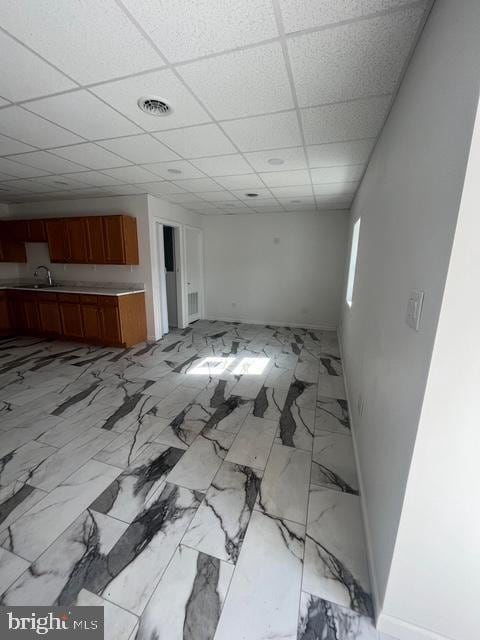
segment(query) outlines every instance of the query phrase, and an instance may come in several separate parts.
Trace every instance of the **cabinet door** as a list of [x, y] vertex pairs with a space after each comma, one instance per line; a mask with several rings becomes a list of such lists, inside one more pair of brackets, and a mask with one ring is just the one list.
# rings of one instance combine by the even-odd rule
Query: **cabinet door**
[[122, 217], [120, 216], [107, 216], [103, 218], [104, 241], [105, 247], [105, 257], [107, 263], [118, 264], [125, 264], [126, 257], [124, 243]]
[[26, 263], [27, 259], [25, 245], [24, 243], [6, 239], [0, 240], [0, 261], [5, 262], [9, 262]]
[[62, 324], [62, 334], [71, 337], [84, 337], [82, 318], [81, 308], [79, 303], [61, 302], [59, 306]]
[[25, 317], [25, 327], [29, 332], [36, 333], [40, 332], [40, 324], [38, 304], [35, 298], [25, 299], [23, 302], [23, 306]]
[[63, 263], [68, 262], [68, 252], [65, 223], [63, 219], [57, 220], [47, 220], [46, 225], [47, 239], [50, 258], [51, 262], [56, 262]]
[[15, 241], [20, 242], [26, 241], [27, 237], [27, 232], [26, 225], [25, 221], [15, 221], [10, 220], [2, 222], [2, 236], [5, 236], [6, 239]]
[[12, 327], [18, 331], [25, 331], [27, 327], [24, 306], [23, 300], [16, 294], [14, 293], [9, 295], [9, 309], [10, 323]]
[[40, 301], [39, 305], [40, 327], [43, 332], [51, 334], [61, 334], [61, 321], [58, 304], [57, 302]]
[[121, 343], [121, 333], [119, 311], [116, 306], [107, 306], [101, 305], [99, 307], [100, 323], [101, 339], [108, 343]]
[[6, 331], [11, 328], [9, 313], [9, 308], [7, 294], [4, 292], [0, 292], [0, 331]]
[[87, 234], [85, 220], [86, 219], [76, 218], [64, 220], [67, 238], [68, 261], [72, 263], [83, 264], [88, 263], [87, 254]]
[[83, 325], [84, 337], [90, 339], [94, 339], [96, 340], [101, 338], [100, 319], [98, 306], [95, 304], [82, 304], [81, 309]]
[[104, 233], [103, 224], [103, 218], [99, 216], [97, 217], [90, 217], [85, 219], [87, 236], [87, 258], [89, 263], [94, 264], [103, 264], [106, 262], [105, 253]]
[[30, 220], [26, 222], [27, 228], [27, 242], [46, 242], [47, 238], [45, 224], [45, 220]]

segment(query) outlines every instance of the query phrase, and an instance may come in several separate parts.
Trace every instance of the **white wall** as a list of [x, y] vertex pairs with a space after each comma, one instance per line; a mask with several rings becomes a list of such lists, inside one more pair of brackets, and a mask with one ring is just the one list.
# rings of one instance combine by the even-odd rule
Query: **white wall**
[[239, 321], [330, 328], [336, 328], [338, 323], [345, 257], [348, 217], [347, 211], [305, 213], [218, 215], [204, 216], [204, 256], [206, 287], [206, 317], [213, 319], [229, 319]]
[[[361, 474], [362, 494], [378, 610], [383, 603], [424, 393], [462, 190], [478, 95], [478, 79], [480, 3], [476, 0], [437, 0], [418, 45], [391, 113], [375, 150], [352, 210], [352, 222], [362, 217], [357, 269], [352, 310], [344, 305], [341, 334], [350, 404]], [[425, 299], [420, 332], [415, 332], [405, 324], [407, 301], [410, 289], [424, 290]], [[401, 598], [414, 598], [416, 571], [411, 566], [408, 588], [401, 593]], [[457, 619], [465, 613], [449, 606], [448, 614]], [[430, 500], [441, 500], [432, 481]], [[445, 465], [444, 471], [459, 489], [455, 476]], [[453, 378], [458, 374], [454, 359], [449, 365]], [[359, 415], [359, 397], [364, 401], [363, 415]], [[439, 568], [445, 560], [439, 555], [437, 560]], [[456, 330], [464, 331], [460, 318]]]
[[480, 432], [478, 416], [478, 401], [480, 385], [480, 346], [479, 335], [480, 317], [478, 241], [480, 234], [480, 219], [478, 213], [480, 198], [480, 115], [479, 111], [473, 140], [431, 364], [387, 591], [384, 610], [388, 617], [381, 623], [386, 630], [402, 629], [404, 620], [439, 634], [455, 640], [475, 640], [480, 638], [479, 596], [480, 590], [480, 506], [478, 483], [480, 448]]

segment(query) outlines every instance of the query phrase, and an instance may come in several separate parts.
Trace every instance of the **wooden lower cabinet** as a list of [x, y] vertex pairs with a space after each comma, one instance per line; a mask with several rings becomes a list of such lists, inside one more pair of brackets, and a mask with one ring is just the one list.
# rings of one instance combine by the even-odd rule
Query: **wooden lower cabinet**
[[8, 296], [6, 291], [0, 291], [0, 335], [8, 334], [11, 329], [10, 315], [9, 311]]
[[83, 338], [84, 334], [81, 305], [77, 302], [59, 302], [59, 307], [62, 325], [62, 335], [65, 335], [66, 337]]
[[[6, 293], [6, 318], [11, 332], [19, 332], [43, 334], [74, 339], [85, 342], [115, 346], [128, 347], [146, 340], [147, 336], [144, 293], [140, 293], [118, 296], [105, 296], [45, 293], [24, 294], [17, 291], [11, 291]], [[0, 332], [2, 327], [1, 320], [1, 297], [0, 300]]]
[[53, 301], [40, 300], [38, 304], [40, 321], [40, 328], [41, 332], [51, 335], [61, 335], [62, 331], [61, 321], [58, 303]]

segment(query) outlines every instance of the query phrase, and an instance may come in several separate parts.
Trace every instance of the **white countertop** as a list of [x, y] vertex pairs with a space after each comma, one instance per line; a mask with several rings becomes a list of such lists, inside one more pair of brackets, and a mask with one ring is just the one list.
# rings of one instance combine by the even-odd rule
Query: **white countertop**
[[121, 289], [84, 286], [72, 286], [62, 285], [50, 287], [36, 287], [32, 285], [5, 284], [0, 286], [0, 289], [5, 289], [23, 291], [28, 291], [54, 293], [66, 293], [90, 295], [113, 296], [122, 296], [137, 293], [144, 293], [146, 289]]

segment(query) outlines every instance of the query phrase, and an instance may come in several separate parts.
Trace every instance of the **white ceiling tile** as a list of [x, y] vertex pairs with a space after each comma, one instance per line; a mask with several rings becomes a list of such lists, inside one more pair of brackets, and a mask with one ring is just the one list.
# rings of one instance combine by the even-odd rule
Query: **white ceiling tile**
[[359, 185], [359, 181], [355, 182], [332, 183], [318, 184], [314, 184], [313, 188], [315, 196], [328, 196], [333, 197], [350, 195], [354, 194], [357, 189]]
[[263, 209], [263, 210], [271, 208], [277, 208], [281, 206], [276, 199], [272, 198], [263, 198], [259, 199], [255, 199], [255, 201], [250, 202], [246, 203], [250, 207], [256, 209]]
[[138, 183], [151, 182], [155, 180], [155, 176], [151, 173], [142, 167], [134, 166], [129, 166], [103, 170], [106, 174], [121, 181], [128, 183]]
[[50, 173], [69, 173], [82, 170], [82, 166], [51, 154], [45, 151], [35, 151], [30, 153], [23, 153], [18, 155], [10, 156], [10, 159], [29, 166], [37, 168]]
[[264, 184], [256, 174], [247, 174], [243, 175], [229, 176], [223, 177], [219, 177], [215, 180], [224, 187], [231, 190], [264, 188]]
[[200, 193], [210, 191], [221, 190], [221, 187], [215, 182], [209, 178], [205, 177], [205, 178], [190, 179], [184, 180], [172, 181], [176, 184], [183, 189], [190, 191], [194, 193]]
[[201, 199], [211, 202], [223, 202], [232, 200], [232, 202], [236, 200], [235, 196], [228, 191], [225, 190], [221, 191], [201, 192]]
[[353, 200], [353, 195], [350, 196], [340, 196], [336, 197], [320, 196], [316, 196], [317, 207], [322, 210], [337, 209], [349, 209]]
[[34, 0], [2, 0], [1, 19], [3, 28], [28, 45], [53, 64], [82, 84], [97, 82], [151, 69], [162, 65], [162, 59], [114, 0]]
[[207, 125], [196, 126], [168, 131], [164, 131], [153, 135], [180, 155], [186, 158], [194, 158], [233, 153], [237, 150], [216, 124], [205, 124]]
[[10, 102], [1, 98], [0, 99], [0, 107], [5, 105], [10, 104]]
[[281, 205], [277, 203], [277, 204], [269, 206], [260, 207], [256, 207], [251, 210], [255, 212], [258, 213], [283, 213], [286, 211], [285, 210], [282, 205]]
[[199, 203], [191, 203], [185, 206], [185, 208], [201, 213], [217, 212], [219, 211], [216, 206], [212, 203], [206, 202]]
[[43, 170], [15, 162], [9, 159], [5, 158], [0, 158], [0, 171], [4, 173], [13, 177], [22, 178], [31, 178], [31, 177], [47, 175], [48, 172]]
[[28, 109], [86, 138], [93, 139], [104, 138], [134, 134], [140, 131], [138, 127], [85, 90], [81, 90], [33, 101], [27, 104]]
[[28, 192], [32, 193], [37, 192], [48, 191], [52, 190], [50, 186], [43, 185], [24, 179], [17, 180], [13, 180], [8, 182], [1, 182], [0, 187], [3, 196], [3, 190], [14, 192]]
[[282, 171], [259, 173], [260, 177], [269, 188], [276, 187], [302, 185], [310, 185], [311, 183], [309, 171], [304, 169], [305, 170], [287, 171]]
[[419, 9], [407, 9], [401, 12], [369, 19], [295, 37], [288, 40], [288, 48], [299, 105], [301, 107], [348, 100], [361, 97], [391, 93], [395, 90], [418, 28], [423, 11]]
[[203, 158], [192, 160], [192, 164], [209, 176], [223, 176], [243, 174], [251, 172], [251, 167], [240, 154]]
[[0, 134], [0, 156], [25, 152], [32, 151], [35, 149], [29, 145], [23, 143], [12, 139]]
[[53, 175], [51, 176], [46, 176], [39, 178], [35, 178], [31, 181], [39, 185], [49, 186], [53, 190], [60, 190], [82, 188], [87, 188], [88, 185], [77, 179], [70, 176], [65, 176]]
[[[268, 189], [264, 187], [262, 188], [256, 188], [252, 190], [241, 189], [237, 190], [232, 190], [232, 193], [242, 200], [249, 204], [254, 201], [257, 203], [260, 199], [273, 199], [272, 192]], [[248, 193], [255, 193], [258, 195], [255, 197], [250, 197], [246, 195]]]
[[278, 36], [272, 3], [268, 0], [223, 0], [217, 3], [209, 0], [140, 0], [122, 0], [124, 4], [170, 62], [177, 62], [247, 45]]
[[[21, 101], [54, 93], [74, 88], [78, 85], [72, 81], [5, 33], [0, 32], [0, 58], [9, 63], [2, 65], [2, 72], [0, 76], [0, 93], [12, 101]], [[3, 17], [3, 5], [2, 7], [2, 19]]]
[[132, 185], [124, 184], [126, 185], [111, 186], [105, 187], [105, 191], [111, 194], [116, 195], [131, 195], [142, 194], [146, 193], [145, 184], [140, 184]]
[[[159, 71], [96, 86], [91, 90], [97, 95], [125, 115], [148, 131], [157, 131], [192, 125], [211, 121], [211, 119], [198, 102], [170, 69], [164, 69]], [[157, 116], [145, 113], [138, 107], [138, 99], [147, 96], [155, 97], [167, 103], [172, 109], [168, 116]]]
[[155, 164], [146, 164], [145, 168], [160, 177], [170, 180], [180, 180], [205, 177], [203, 173], [187, 161], [183, 160], [178, 161], [154, 163]]
[[29, 144], [40, 147], [48, 147], [72, 144], [82, 141], [80, 137], [39, 117], [36, 115], [17, 106], [0, 109], [0, 132]]
[[340, 165], [355, 164], [366, 163], [375, 143], [375, 138], [369, 138], [364, 140], [356, 140], [348, 142], [332, 143], [308, 146], [306, 149], [310, 167], [324, 167]]
[[102, 140], [98, 144], [131, 162], [141, 164], [152, 163], [178, 159], [178, 155], [169, 149], [159, 141], [148, 134], [140, 135], [110, 140]]
[[186, 193], [176, 193], [165, 195], [165, 199], [173, 203], [182, 205], [186, 204], [195, 203], [199, 203], [203, 202], [199, 197], [193, 194], [185, 192]]
[[291, 209], [310, 209], [315, 208], [316, 205], [314, 196], [308, 197], [302, 197], [278, 198], [279, 202], [286, 208]]
[[337, 166], [331, 167], [315, 168], [311, 170], [312, 183], [316, 184], [346, 182], [351, 182], [360, 180], [365, 170], [365, 164], [359, 164], [355, 165]]
[[352, 102], [302, 109], [301, 112], [304, 132], [307, 145], [312, 144], [351, 140], [377, 136], [380, 131], [386, 117], [391, 101], [391, 96], [382, 96], [357, 100]]
[[314, 27], [319, 27], [354, 18], [359, 18], [362, 14], [362, 0], [279, 0], [283, 24], [286, 32], [292, 32]]
[[68, 189], [60, 196], [63, 198], [70, 199], [104, 196], [108, 195], [108, 193], [105, 189], [97, 188], [91, 188], [87, 187], [80, 189]]
[[282, 50], [279, 43], [272, 43], [195, 62], [178, 67], [178, 71], [199, 98], [217, 119], [235, 118], [292, 108], [293, 102]]
[[222, 127], [241, 151], [254, 151], [266, 149], [276, 149], [284, 147], [290, 147], [300, 146], [302, 142], [297, 116], [295, 111], [272, 114], [226, 122], [222, 123]]
[[58, 156], [65, 158], [91, 169], [99, 169], [110, 168], [128, 165], [128, 161], [115, 155], [93, 143], [85, 143], [72, 146], [52, 149], [51, 152]]
[[237, 200], [233, 201], [229, 200], [230, 201], [222, 201], [216, 202], [216, 206], [220, 209], [231, 212], [242, 212], [247, 213], [251, 210], [244, 203]]
[[146, 183], [142, 185], [148, 192], [154, 195], [161, 196], [173, 194], [180, 193], [184, 190], [182, 188], [170, 182], [164, 181], [153, 181], [155, 182]]
[[303, 147], [294, 147], [285, 149], [277, 149], [273, 151], [261, 151], [245, 153], [245, 157], [257, 172], [266, 172], [292, 170], [298, 170], [307, 168], [307, 164]]
[[[410, 5], [414, 4], [418, 4], [418, 0], [362, 0], [363, 15], [366, 15], [378, 11], [388, 10]], [[424, 0], [420, 3], [423, 8], [427, 8], [430, 4], [430, 0]]]
[[290, 198], [294, 199], [297, 197], [307, 197], [312, 195], [312, 189], [311, 185], [305, 185], [303, 186], [292, 186], [276, 187], [271, 189], [274, 196], [280, 198]]
[[69, 176], [82, 182], [89, 185], [101, 187], [111, 186], [117, 186], [121, 184], [120, 182], [112, 177], [96, 171], [84, 171], [84, 172], [73, 174], [69, 174]]

